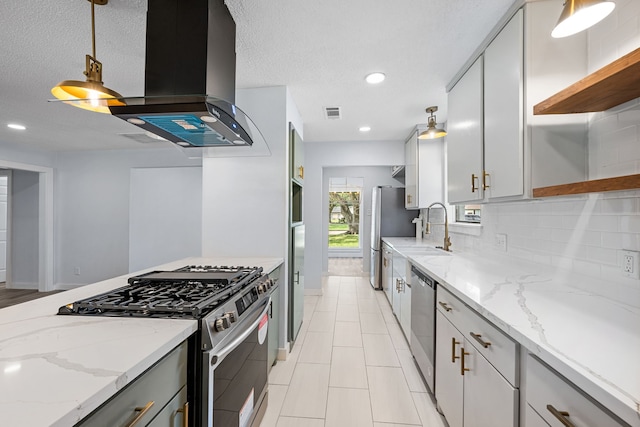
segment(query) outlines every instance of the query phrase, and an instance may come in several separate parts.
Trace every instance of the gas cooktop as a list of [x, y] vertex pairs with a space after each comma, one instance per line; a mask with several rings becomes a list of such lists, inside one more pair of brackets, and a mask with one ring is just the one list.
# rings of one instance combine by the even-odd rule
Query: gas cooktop
[[256, 279], [262, 277], [262, 267], [203, 266], [189, 265], [173, 271], [155, 271], [129, 278], [129, 285], [119, 288], [60, 307], [58, 314], [109, 316], [184, 318], [200, 319], [242, 290], [252, 286], [265, 286], [264, 283], [257, 284]]

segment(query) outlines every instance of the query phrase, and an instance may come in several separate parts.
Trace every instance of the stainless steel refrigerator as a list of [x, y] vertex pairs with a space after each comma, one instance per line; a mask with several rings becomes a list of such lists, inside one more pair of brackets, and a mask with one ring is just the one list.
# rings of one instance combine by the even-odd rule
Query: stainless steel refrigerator
[[371, 247], [370, 280], [372, 286], [376, 289], [382, 289], [381, 276], [381, 250], [382, 246], [381, 237], [415, 237], [415, 224], [411, 221], [419, 215], [419, 210], [406, 210], [404, 206], [405, 188], [381, 187], [374, 187], [372, 193], [371, 226]]

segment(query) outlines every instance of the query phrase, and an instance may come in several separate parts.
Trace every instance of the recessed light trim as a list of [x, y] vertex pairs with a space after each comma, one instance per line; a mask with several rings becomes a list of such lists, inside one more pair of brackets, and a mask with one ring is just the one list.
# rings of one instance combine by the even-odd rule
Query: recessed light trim
[[369, 132], [371, 129], [371, 127], [367, 126], [361, 126], [359, 129], [360, 132]]
[[12, 129], [19, 130], [26, 130], [26, 127], [23, 125], [11, 123], [6, 125], [10, 128]]
[[385, 80], [386, 77], [384, 73], [378, 72], [368, 74], [365, 78], [366, 82], [370, 84], [378, 84]]

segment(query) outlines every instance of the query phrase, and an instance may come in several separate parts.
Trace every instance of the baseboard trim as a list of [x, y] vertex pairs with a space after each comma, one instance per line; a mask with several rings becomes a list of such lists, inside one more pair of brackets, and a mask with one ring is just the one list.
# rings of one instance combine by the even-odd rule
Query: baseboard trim
[[71, 284], [59, 283], [54, 285], [54, 290], [70, 290], [75, 289], [81, 287], [86, 285], [78, 284]]
[[20, 282], [12, 282], [9, 287], [9, 284], [6, 285], [6, 289], [10, 289], [29, 290], [38, 290], [38, 284], [36, 283]]
[[286, 361], [288, 357], [289, 353], [289, 346], [287, 342], [287, 347], [285, 348], [278, 348], [276, 359], [279, 361]]

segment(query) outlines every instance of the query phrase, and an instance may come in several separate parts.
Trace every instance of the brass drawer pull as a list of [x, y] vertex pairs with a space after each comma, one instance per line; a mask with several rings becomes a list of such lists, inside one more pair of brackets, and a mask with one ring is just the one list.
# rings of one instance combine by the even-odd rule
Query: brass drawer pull
[[405, 196], [407, 197], [407, 204], [409, 204], [409, 206], [412, 202], [412, 196], [410, 195]]
[[298, 169], [298, 176], [302, 179], [304, 179], [304, 168], [303, 166], [299, 166]]
[[464, 351], [464, 348], [461, 348], [460, 356], [461, 360], [461, 375], [465, 376], [464, 375], [465, 370], [466, 371], [470, 371], [470, 369], [465, 367], [465, 355], [469, 355], [470, 353]]
[[485, 348], [487, 348], [492, 344], [489, 342], [487, 342], [481, 339], [482, 335], [480, 334], [476, 334], [472, 332], [470, 332], [471, 337], [472, 337]]
[[459, 356], [455, 356], [456, 349], [456, 345], [461, 343], [455, 340], [455, 337], [452, 337], [452, 355], [451, 360], [452, 358], [452, 363], [455, 363], [455, 360], [459, 358]]
[[483, 171], [482, 187], [484, 191], [485, 190], [491, 187], [488, 184], [487, 186], [486, 179], [488, 177], [490, 177], [490, 174], [485, 171]]
[[475, 187], [475, 180], [479, 178], [474, 174], [472, 174], [471, 177], [472, 189], [472, 193], [473, 193], [480, 188]]
[[132, 427], [136, 425], [146, 414], [153, 406], [155, 402], [154, 401], [150, 401], [143, 407], [138, 407], [134, 408], [134, 411], [138, 413], [136, 417], [126, 426], [128, 427]]
[[448, 306], [445, 302], [439, 301], [439, 305], [446, 311], [448, 312], [452, 311], [452, 308]]
[[177, 413], [183, 413], [183, 427], [189, 427], [188, 418], [189, 404], [187, 400], [183, 406], [183, 408], [177, 410]]
[[550, 404], [549, 403], [546, 407], [550, 413], [551, 412], [565, 427], [575, 427], [575, 425], [566, 418], [569, 417], [569, 413], [565, 411], [559, 411], [554, 407]]

